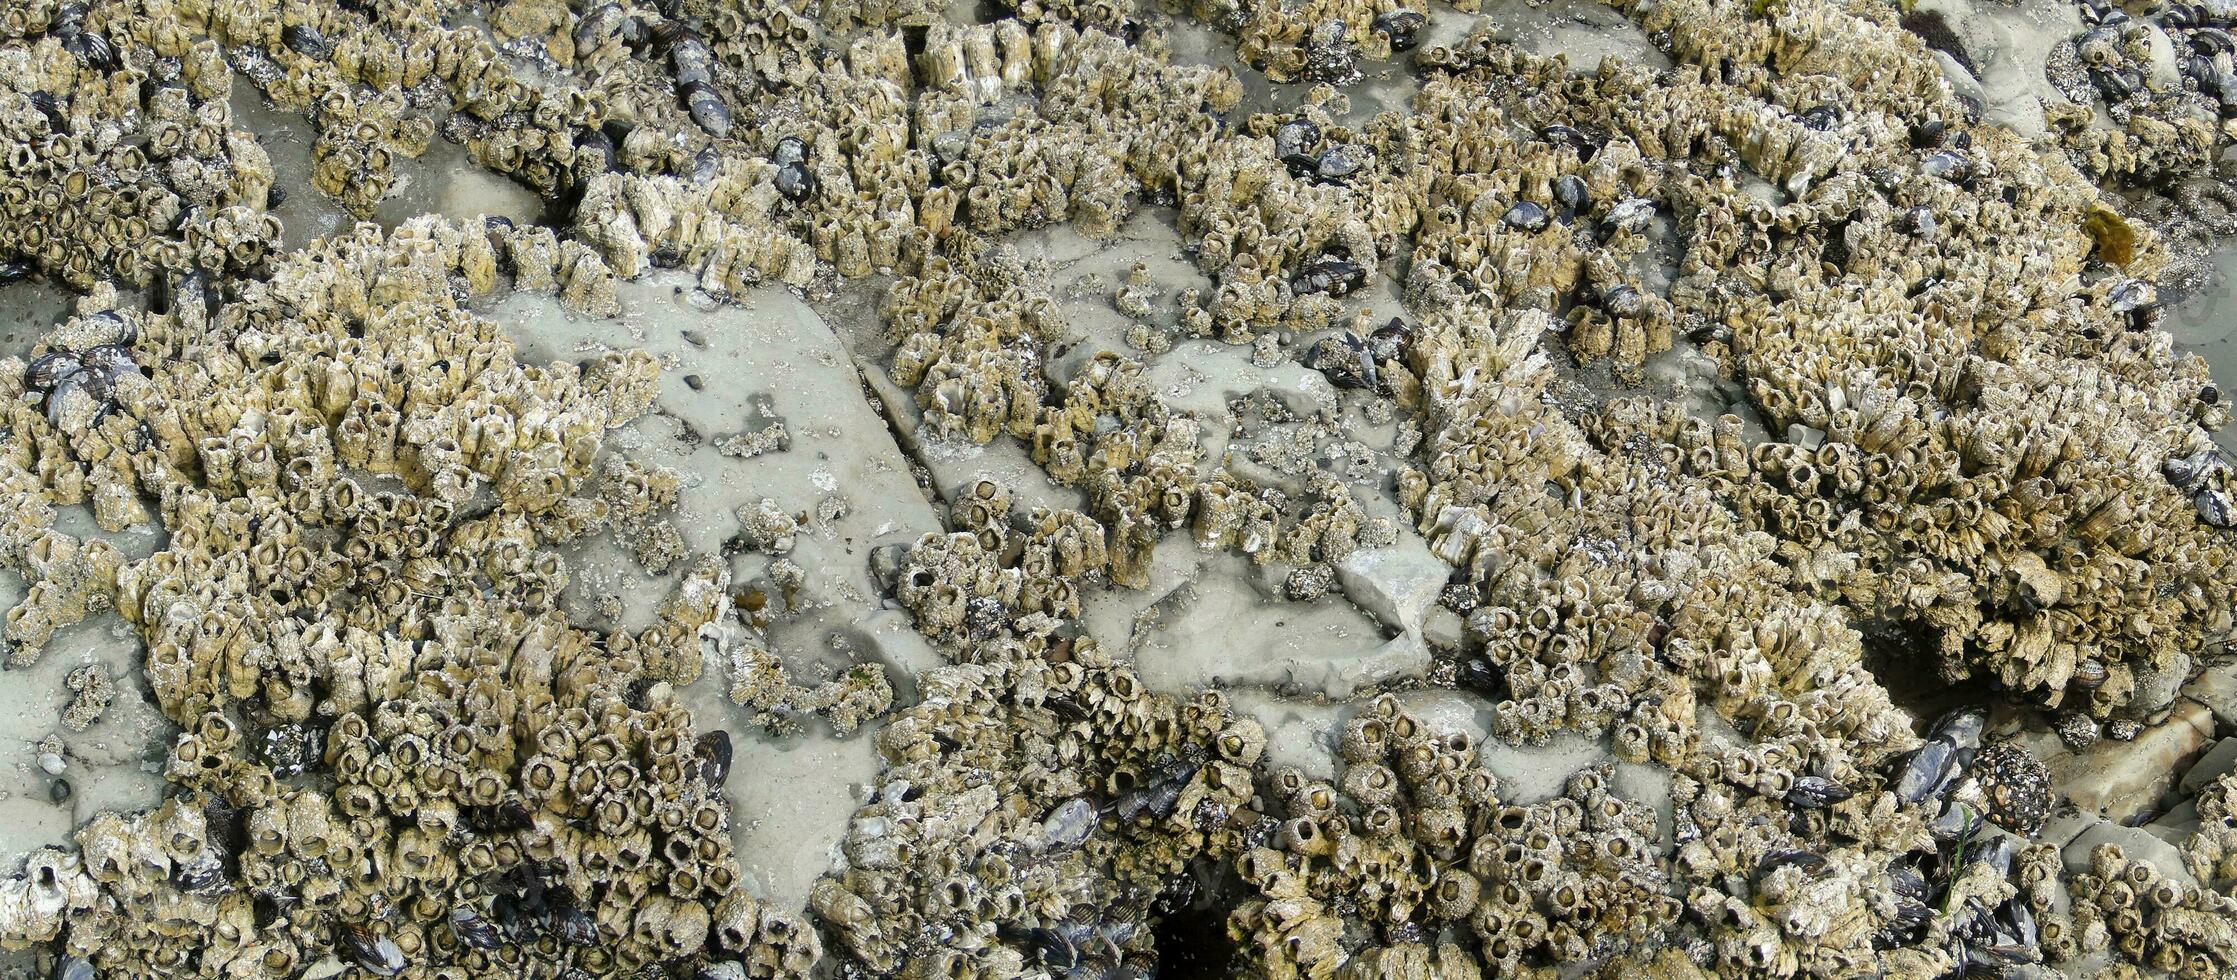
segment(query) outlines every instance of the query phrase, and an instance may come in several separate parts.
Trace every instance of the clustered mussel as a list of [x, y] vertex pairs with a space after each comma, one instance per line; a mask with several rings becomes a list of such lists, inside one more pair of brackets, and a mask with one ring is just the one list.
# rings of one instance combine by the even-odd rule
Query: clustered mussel
[[[2042, 147], [1987, 121], [1927, 53], [1960, 43], [1944, 24], [1874, 0], [1610, 2], [1670, 59], [1666, 68], [1531, 54], [1463, 4], [1005, 1], [965, 24], [912, 0], [284, 4], [254, 0], [3, 0], [0, 31], [0, 290], [37, 280], [74, 293], [67, 316], [0, 372], [0, 562], [28, 584], [0, 627], [11, 664], [32, 665], [60, 631], [112, 611], [141, 643], [150, 696], [179, 733], [161, 755], [168, 796], [142, 813], [102, 812], [0, 884], [0, 948], [38, 947], [56, 977], [449, 976], [1147, 976], [1209, 967], [1249, 976], [2052, 976], [2099, 967], [2213, 978], [2237, 972], [2237, 776], [2208, 782], [2174, 861], [2047, 837], [2060, 809], [2052, 770], [1983, 708], [1918, 718], [1867, 667], [1867, 637], [1902, 637], [1904, 664], [2084, 748], [2162, 722], [2232, 624], [2232, 469], [2209, 437], [2231, 414], [2202, 365], [2153, 328], [2169, 250], [2111, 189], [2166, 189], [2212, 171], [2237, 107], [2229, 17], [2209, 4], [2081, 5], [2086, 31], [2054, 59]], [[661, 268], [717, 303], [774, 285], [822, 294], [879, 282], [885, 380], [929, 441], [1017, 444], [1078, 506], [1025, 505], [991, 478], [943, 500], [949, 528], [872, 562], [940, 661], [899, 690], [877, 669], [809, 686], [762, 644], [733, 648], [730, 695], [762, 724], [869, 726], [883, 767], [801, 909], [758, 895], [733, 848], [733, 736], [677, 694], [701, 679], [703, 629], [767, 615], [721, 566], [652, 542], [636, 556], [676, 585], [651, 626], [594, 630], [567, 619], [568, 545], [676, 507], [683, 476], [609, 451], [608, 433], [654, 411], [663, 364], [637, 350], [530, 366], [486, 302], [530, 291], [589, 317], [619, 313], [618, 283]], [[1340, 706], [1329, 771], [1299, 767], [1225, 690], [1159, 690], [1085, 629], [1089, 596], [1149, 585], [1158, 548], [1195, 547], [1282, 569], [1290, 599], [1312, 602], [1403, 538], [1446, 562], [1440, 663]], [[1170, 332], [1300, 361], [1341, 407], [1401, 428], [1398, 471], [1274, 486], [1219, 456], [1137, 356], [1076, 354], [1060, 295], [1011, 238], [1059, 223], [1101, 239], [1154, 210], [1210, 286], [1181, 293]], [[285, 176], [370, 219], [437, 138], [543, 198], [541, 221], [423, 216], [281, 248]], [[1677, 356], [1698, 357], [1739, 395], [1722, 415], [1654, 395], [1578, 398], [1578, 376], [1638, 387]], [[309, 121], [311, 174], [283, 174], [234, 108], [248, 96]], [[1608, 753], [1533, 794], [1500, 775], [1507, 752], [1584, 740]], [[1243, 69], [1308, 91], [1251, 98], [1235, 73], [1171, 59], [1176, 33], [1228, 38]], [[739, 508], [740, 542], [781, 562], [805, 522], [769, 500]], [[1341, 87], [1395, 60], [1411, 100], [1364, 116]], [[116, 696], [107, 676], [76, 672], [67, 728], [82, 731]], [[1456, 731], [1418, 698], [1469, 698], [1486, 731]], [[2147, 23], [2171, 41], [2179, 86], [2155, 82]], [[102, 536], [154, 525], [162, 543], [133, 557]], [[100, 533], [66, 534], [58, 510], [84, 505]]]

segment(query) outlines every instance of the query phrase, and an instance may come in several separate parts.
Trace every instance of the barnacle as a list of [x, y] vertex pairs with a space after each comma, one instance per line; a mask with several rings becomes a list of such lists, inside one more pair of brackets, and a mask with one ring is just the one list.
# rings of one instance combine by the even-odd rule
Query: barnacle
[[[2002, 974], [2106, 951], [2133, 967], [2207, 977], [2237, 970], [2237, 781], [2201, 769], [2151, 832], [2053, 809], [2080, 753], [2145, 752], [2208, 711], [2207, 663], [2233, 625], [2237, 476], [2212, 439], [2232, 410], [2200, 365], [2157, 330], [2188, 228], [2148, 195], [2205, 203], [2237, 97], [2225, 14], [2186, 2], [2135, 14], [2085, 2], [2082, 32], [2051, 55], [2039, 135], [1966, 94], [1992, 63], [1956, 15], [1853, 0], [1618, 0], [1561, 28], [1620, 35], [1629, 54], [1586, 66], [1459, 3], [1028, 0], [940, 12], [918, 2], [237, 4], [26, 0], [0, 11], [0, 293], [73, 295], [0, 341], [0, 642], [61, 716], [34, 754], [49, 800], [71, 802], [142, 685], [170, 728], [149, 736], [167, 796], [90, 819], [0, 883], [0, 948], [45, 944], [63, 975], [458, 976], [1144, 975], [1189, 948], [1227, 972], [1271, 976]], [[2012, 703], [1918, 719], [1895, 670]], [[840, 809], [763, 833], [753, 796], [805, 796], [851, 781]], [[538, 203], [484, 216], [476, 167]], [[779, 882], [745, 846], [809, 855], [797, 882]], [[133, 676], [79, 658], [85, 643], [130, 645]]]

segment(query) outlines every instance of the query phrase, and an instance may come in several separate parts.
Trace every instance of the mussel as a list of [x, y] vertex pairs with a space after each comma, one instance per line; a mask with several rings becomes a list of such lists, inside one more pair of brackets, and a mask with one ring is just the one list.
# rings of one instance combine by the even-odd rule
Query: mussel
[[1373, 30], [1386, 36], [1393, 51], [1407, 51], [1417, 46], [1419, 32], [1426, 22], [1426, 16], [1418, 11], [1403, 9], [1393, 9], [1378, 15], [1370, 24]]
[[293, 24], [282, 29], [281, 36], [282, 44], [289, 50], [306, 58], [323, 61], [331, 47], [316, 29], [306, 24]]
[[474, 948], [488, 950], [505, 945], [497, 927], [468, 905], [460, 905], [452, 909], [449, 915], [449, 926], [461, 944]]
[[339, 944], [349, 959], [359, 967], [376, 976], [394, 976], [402, 972], [408, 964], [400, 948], [393, 940], [362, 925], [344, 922], [338, 925]]
[[727, 731], [716, 729], [701, 735], [695, 744], [695, 755], [699, 763], [699, 775], [710, 785], [719, 787], [725, 783], [733, 758], [733, 745]]

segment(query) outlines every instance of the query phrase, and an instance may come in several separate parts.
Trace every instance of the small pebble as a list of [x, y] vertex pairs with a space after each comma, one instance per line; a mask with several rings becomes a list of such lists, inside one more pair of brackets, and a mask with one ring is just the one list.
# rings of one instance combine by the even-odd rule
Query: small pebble
[[61, 803], [69, 799], [73, 793], [73, 788], [67, 779], [55, 779], [50, 786], [50, 799], [56, 803]]
[[51, 776], [58, 776], [66, 770], [67, 764], [60, 754], [53, 752], [42, 752], [37, 757], [38, 766], [47, 774]]

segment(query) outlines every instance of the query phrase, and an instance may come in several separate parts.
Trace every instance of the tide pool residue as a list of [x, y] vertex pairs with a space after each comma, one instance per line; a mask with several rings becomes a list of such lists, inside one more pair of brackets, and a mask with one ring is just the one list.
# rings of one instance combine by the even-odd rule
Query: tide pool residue
[[[2237, 245], [2223, 248], [2214, 260], [2215, 273], [2207, 284], [2196, 293], [2175, 299], [2166, 309], [2161, 325], [2173, 335], [2178, 350], [2199, 355], [2205, 360], [2212, 378], [2225, 387], [2237, 383]], [[2237, 424], [2214, 433], [2215, 441], [2226, 451], [2237, 453]]]

